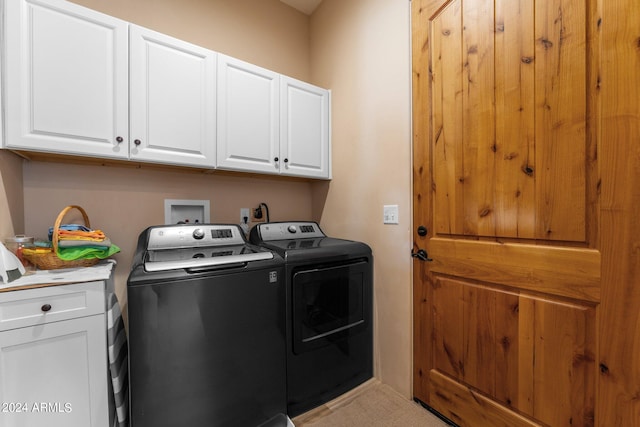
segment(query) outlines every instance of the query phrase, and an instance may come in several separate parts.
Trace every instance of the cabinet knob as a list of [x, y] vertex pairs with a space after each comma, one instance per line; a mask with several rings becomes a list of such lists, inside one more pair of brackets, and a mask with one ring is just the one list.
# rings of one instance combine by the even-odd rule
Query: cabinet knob
[[288, 163], [289, 162], [288, 158], [285, 158], [284, 161], [284, 163]]
[[41, 309], [43, 312], [47, 312], [51, 310], [52, 306], [49, 304], [44, 304], [41, 308]]
[[121, 136], [117, 136], [119, 137], [116, 137], [116, 141], [119, 143], [122, 143], [123, 142], [123, 138]]
[[134, 142], [135, 145], [138, 146], [142, 143], [141, 142], [139, 139], [135, 139]]
[[274, 162], [278, 162], [279, 160], [278, 156], [277, 158], [276, 156], [274, 159]]

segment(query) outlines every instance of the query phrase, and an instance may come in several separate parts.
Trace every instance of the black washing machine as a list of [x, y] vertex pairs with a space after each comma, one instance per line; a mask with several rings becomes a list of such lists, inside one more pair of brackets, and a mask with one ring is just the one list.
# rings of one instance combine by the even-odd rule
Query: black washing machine
[[157, 226], [146, 229], [139, 237], [137, 250], [128, 282], [130, 418], [132, 427], [163, 427], [188, 426], [193, 427], [279, 425], [289, 425], [286, 417], [284, 280], [284, 263], [281, 257], [266, 249], [247, 243], [238, 225], [219, 225], [203, 224]]
[[327, 237], [315, 222], [277, 222], [259, 224], [253, 227], [250, 234], [250, 242], [272, 250], [285, 259], [286, 294], [287, 370], [287, 414], [293, 417], [329, 401], [371, 378], [373, 374], [373, 326], [372, 322], [373, 276], [373, 259], [370, 247], [364, 243]]

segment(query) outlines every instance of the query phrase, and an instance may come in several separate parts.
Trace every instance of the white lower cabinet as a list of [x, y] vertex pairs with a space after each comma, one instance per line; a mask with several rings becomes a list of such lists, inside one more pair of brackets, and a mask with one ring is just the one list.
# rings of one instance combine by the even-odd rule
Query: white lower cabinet
[[86, 283], [0, 293], [0, 424], [4, 427], [107, 427], [109, 423], [109, 411], [104, 283], [100, 282]]

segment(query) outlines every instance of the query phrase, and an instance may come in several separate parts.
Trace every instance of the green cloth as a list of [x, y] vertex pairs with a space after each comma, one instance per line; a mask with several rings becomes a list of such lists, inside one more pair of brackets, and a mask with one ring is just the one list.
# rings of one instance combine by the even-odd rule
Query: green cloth
[[79, 259], [90, 259], [95, 258], [104, 259], [120, 251], [119, 247], [113, 244], [108, 248], [101, 249], [92, 247], [82, 247], [60, 248], [59, 246], [57, 254], [60, 259], [67, 261], [71, 261]]

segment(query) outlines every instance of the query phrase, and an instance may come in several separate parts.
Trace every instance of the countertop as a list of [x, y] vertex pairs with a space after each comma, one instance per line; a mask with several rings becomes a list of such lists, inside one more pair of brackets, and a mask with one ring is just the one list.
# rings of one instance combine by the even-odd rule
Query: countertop
[[110, 259], [99, 262], [96, 266], [51, 270], [38, 270], [34, 273], [23, 276], [9, 283], [5, 283], [0, 280], [0, 292], [4, 292], [41, 287], [54, 286], [72, 283], [77, 283], [104, 280], [109, 278], [112, 270], [116, 263], [115, 260]]

